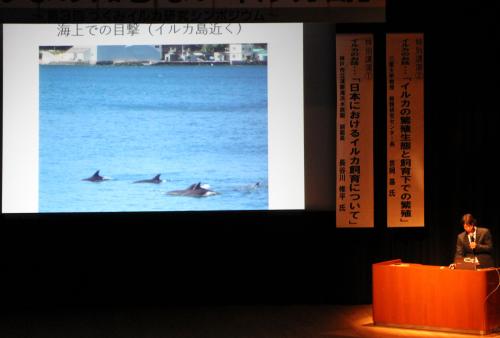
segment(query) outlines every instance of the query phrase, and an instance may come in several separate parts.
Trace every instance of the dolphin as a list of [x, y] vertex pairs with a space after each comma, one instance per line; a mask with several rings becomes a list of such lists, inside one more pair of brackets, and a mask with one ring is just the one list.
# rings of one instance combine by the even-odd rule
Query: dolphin
[[262, 183], [259, 181], [255, 182], [255, 183], [237, 187], [232, 190], [237, 191], [238, 191], [246, 193], [249, 193], [262, 187], [263, 187]]
[[168, 195], [177, 196], [202, 197], [205, 197], [214, 195], [218, 194], [217, 192], [204, 188], [201, 186], [201, 182], [190, 185], [187, 189], [179, 190], [175, 190], [167, 192]]
[[160, 175], [162, 174], [157, 174], [154, 178], [150, 179], [139, 180], [132, 183], [151, 183], [158, 184], [162, 182], [161, 178], [160, 180]]
[[97, 170], [92, 176], [81, 180], [85, 181], [96, 182], [101, 182], [108, 179], [104, 177], [99, 175], [99, 171], [101, 170]]

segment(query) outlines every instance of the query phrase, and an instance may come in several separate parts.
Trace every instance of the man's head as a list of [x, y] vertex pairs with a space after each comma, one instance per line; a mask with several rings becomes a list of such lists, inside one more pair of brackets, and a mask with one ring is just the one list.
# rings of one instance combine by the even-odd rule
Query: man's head
[[477, 223], [477, 222], [471, 214], [465, 214], [462, 218], [461, 222], [464, 228], [464, 229], [467, 233], [471, 233], [474, 232], [475, 227]]

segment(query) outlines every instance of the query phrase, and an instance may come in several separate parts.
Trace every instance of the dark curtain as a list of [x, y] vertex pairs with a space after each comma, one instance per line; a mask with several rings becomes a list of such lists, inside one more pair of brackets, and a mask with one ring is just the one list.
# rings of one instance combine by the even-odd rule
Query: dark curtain
[[[184, 215], [110, 215], [103, 217], [61, 215], [57, 217], [31, 216], [12, 218], [2, 215], [0, 300], [3, 306], [49, 305], [216, 304], [371, 303], [371, 265], [378, 261], [399, 258], [407, 262], [447, 266], [452, 261], [457, 234], [462, 230], [458, 221], [464, 213], [472, 213], [482, 225], [490, 228], [494, 238], [496, 262], [500, 264], [500, 230], [497, 164], [500, 130], [499, 54], [497, 45], [500, 41], [498, 1], [442, 2], [403, 0], [387, 0], [387, 24], [328, 26], [332, 36], [327, 51], [334, 58], [334, 31], [362, 31], [375, 33], [375, 173], [375, 229], [335, 229], [334, 211], [278, 212], [272, 215], [255, 213]], [[385, 32], [424, 32], [425, 39], [425, 229], [387, 229], [385, 211]], [[310, 126], [322, 126], [312, 113], [316, 104], [325, 105], [334, 115], [334, 99], [315, 96], [306, 100], [305, 114]], [[321, 130], [331, 133], [336, 120], [330, 117]], [[310, 71], [319, 71], [306, 60], [305, 79], [311, 79]], [[313, 168], [321, 163], [306, 164], [306, 174], [321, 171]], [[332, 59], [326, 69], [335, 78]], [[328, 142], [335, 140], [330, 133], [323, 138]], [[324, 160], [330, 167], [334, 161], [329, 158]], [[333, 89], [330, 83], [324, 93]]]

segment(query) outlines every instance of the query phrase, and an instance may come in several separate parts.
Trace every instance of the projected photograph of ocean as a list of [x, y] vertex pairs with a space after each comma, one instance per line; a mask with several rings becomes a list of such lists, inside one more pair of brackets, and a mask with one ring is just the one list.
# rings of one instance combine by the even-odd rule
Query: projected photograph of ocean
[[[116, 61], [93, 64], [82, 62], [41, 62], [39, 68], [39, 212], [187, 211], [204, 210], [268, 210], [268, 96], [266, 63], [218, 63], [215, 58], [193, 59], [189, 62], [161, 63], [166, 58], [140, 63], [127, 61], [120, 64]], [[63, 52], [53, 53], [56, 57]]]

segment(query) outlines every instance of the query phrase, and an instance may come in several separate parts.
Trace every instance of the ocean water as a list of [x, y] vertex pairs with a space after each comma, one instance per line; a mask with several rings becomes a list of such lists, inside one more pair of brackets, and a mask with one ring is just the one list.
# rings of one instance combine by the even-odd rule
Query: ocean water
[[[40, 157], [39, 212], [94, 212], [200, 210], [257, 210], [268, 209], [268, 133], [267, 66], [48, 66], [40, 65], [40, 106], [39, 125]], [[218, 194], [201, 198], [167, 195], [168, 191], [183, 189], [199, 181]], [[133, 181], [152, 178], [161, 173], [162, 184], [135, 184]], [[97, 171], [109, 180], [97, 182], [81, 181]]]

